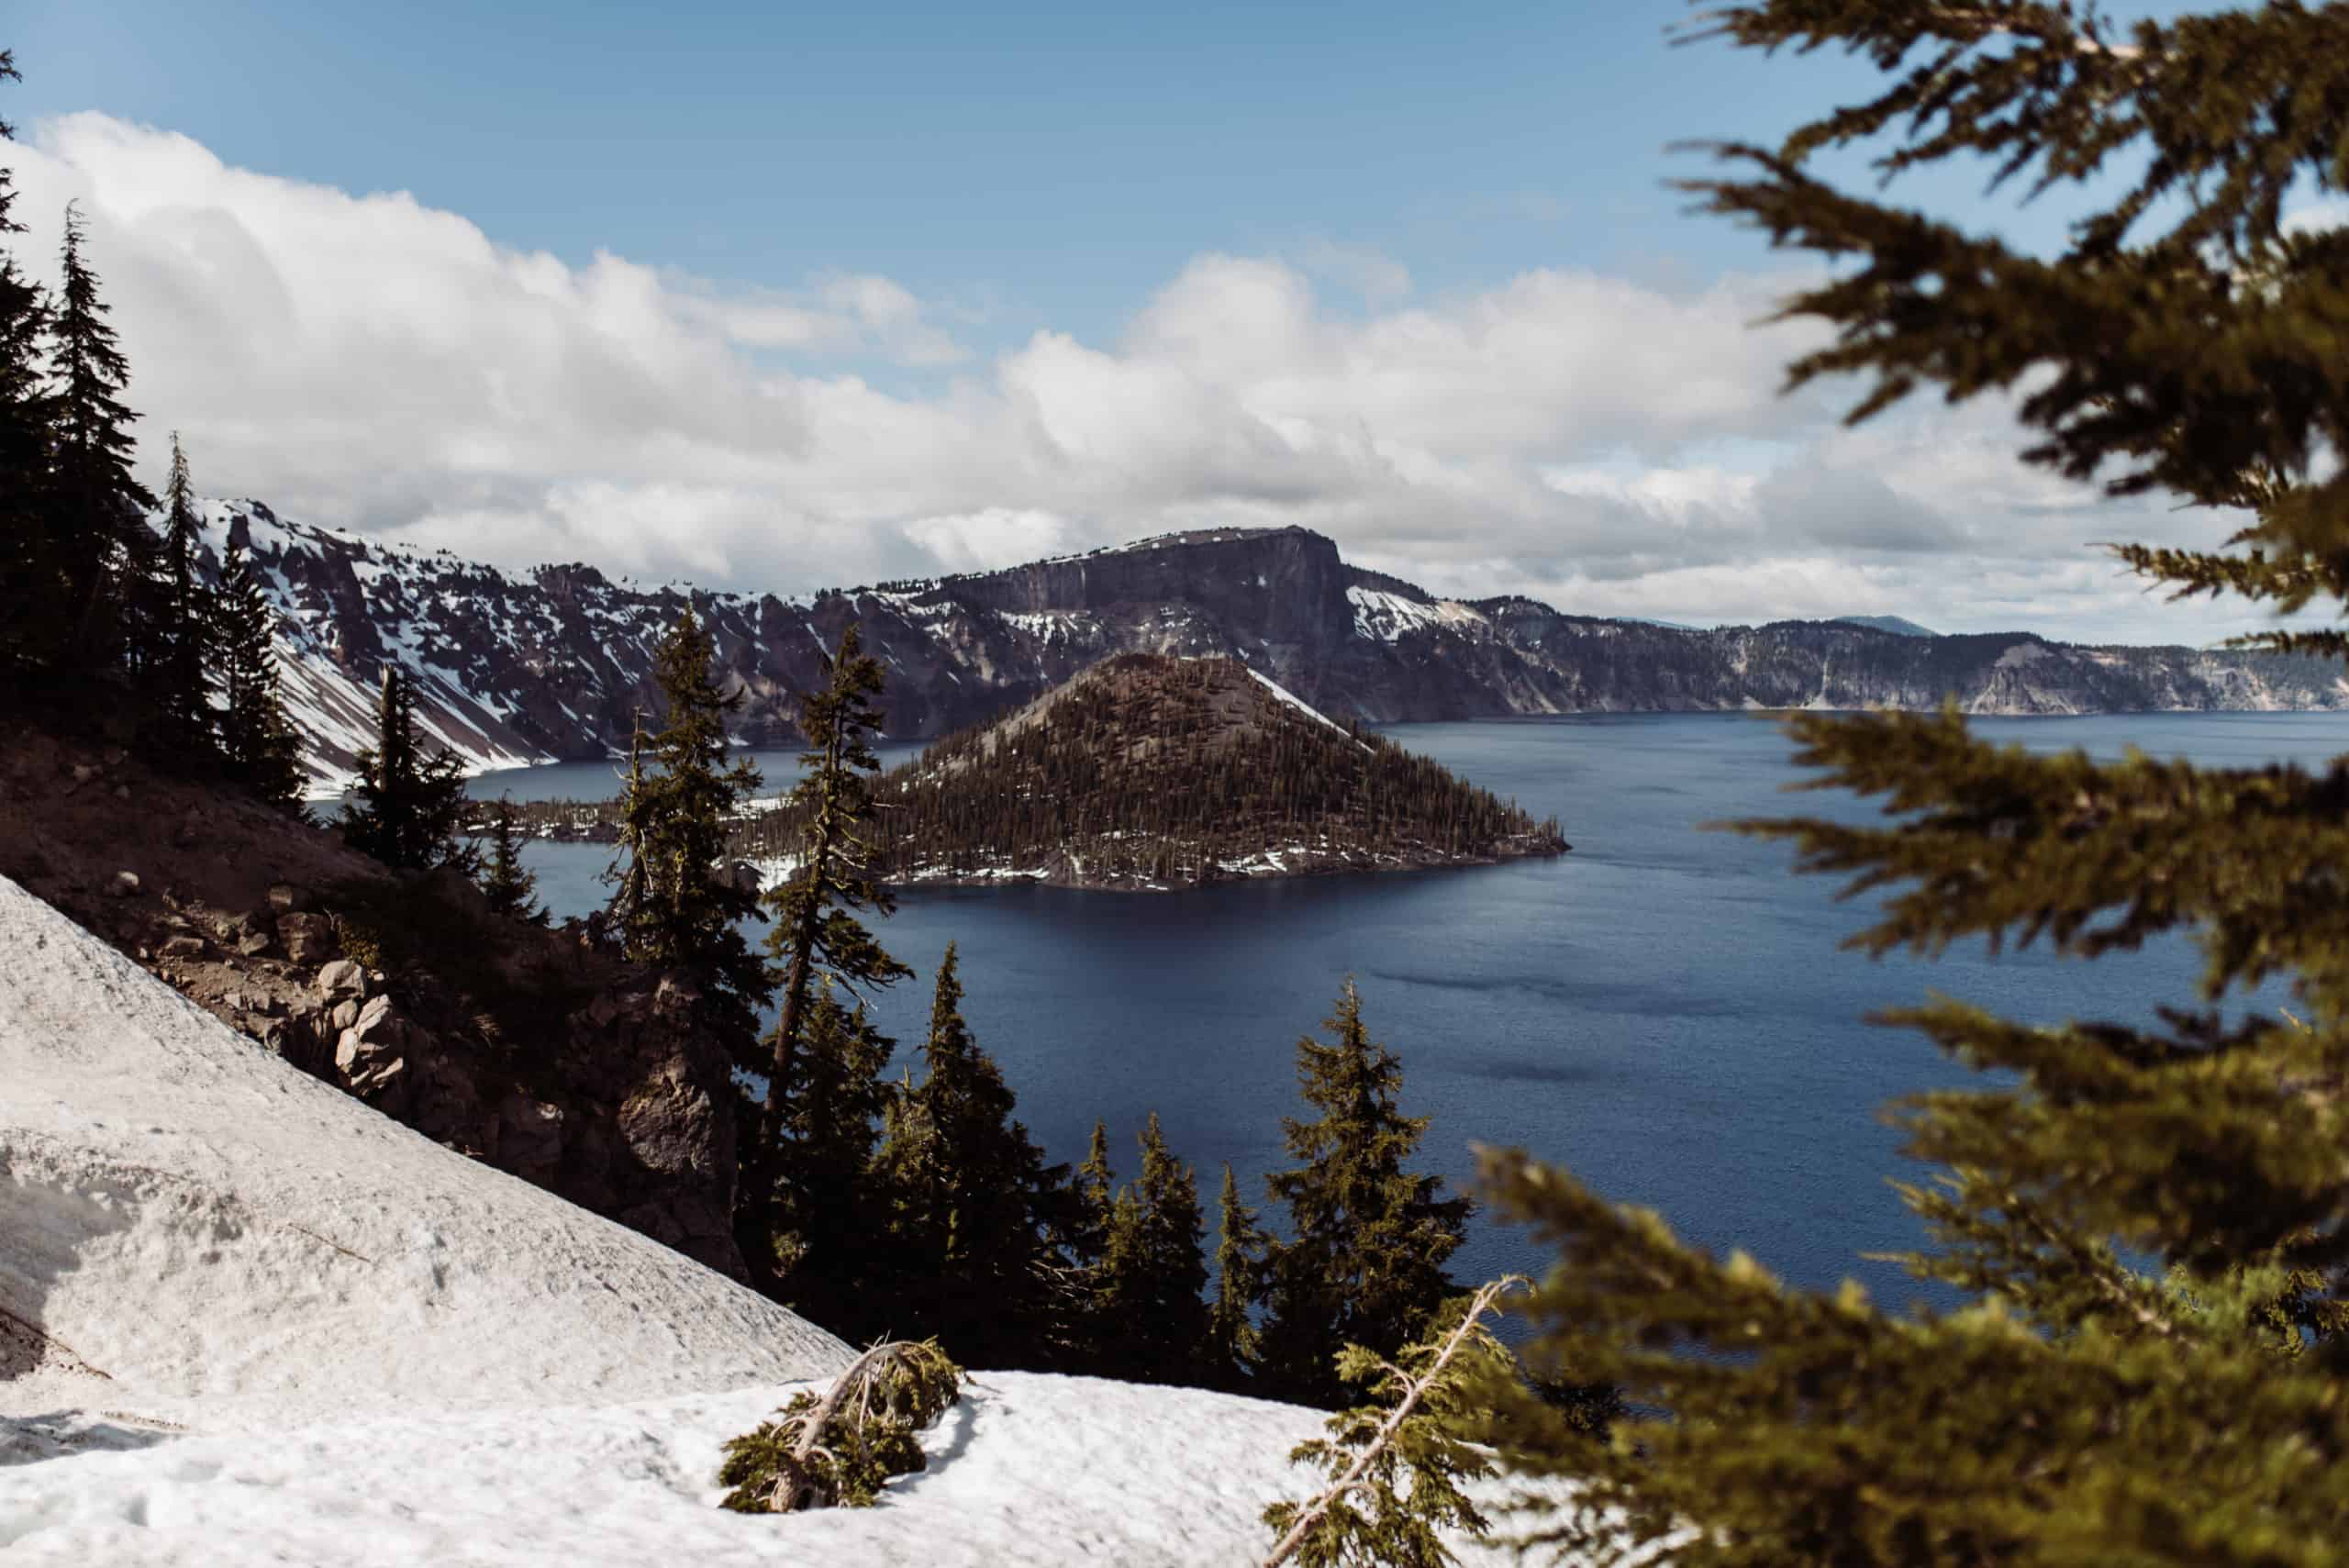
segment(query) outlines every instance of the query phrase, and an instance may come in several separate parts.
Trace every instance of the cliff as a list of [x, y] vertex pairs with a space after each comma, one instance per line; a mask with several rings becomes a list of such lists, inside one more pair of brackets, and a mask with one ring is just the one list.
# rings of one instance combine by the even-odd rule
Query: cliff
[[605, 756], [624, 744], [636, 709], [658, 707], [650, 675], [652, 647], [688, 601], [709, 626], [729, 680], [744, 694], [737, 733], [755, 745], [795, 741], [795, 694], [818, 680], [822, 652], [852, 621], [888, 668], [887, 730], [894, 739], [929, 739], [991, 720], [1113, 653], [1141, 652], [1240, 659], [1331, 717], [1388, 722], [1586, 711], [1721, 710], [1751, 707], [1932, 708], [1949, 696], [1976, 714], [2054, 714], [2172, 709], [2335, 709], [2349, 706], [2349, 688], [2335, 667], [2317, 661], [2242, 652], [2067, 645], [2026, 633], [1919, 637], [1847, 622], [1787, 622], [1702, 631], [1572, 615], [1520, 595], [1454, 601], [1342, 562], [1333, 540], [1300, 528], [1202, 530], [987, 573], [783, 597], [616, 583], [584, 564], [547, 565], [521, 574], [285, 522], [258, 502], [206, 505], [206, 565], [232, 537], [248, 543], [276, 606], [288, 693], [313, 770], [324, 784], [346, 775], [367, 729], [380, 665], [395, 659], [414, 673], [427, 728], [480, 767]]

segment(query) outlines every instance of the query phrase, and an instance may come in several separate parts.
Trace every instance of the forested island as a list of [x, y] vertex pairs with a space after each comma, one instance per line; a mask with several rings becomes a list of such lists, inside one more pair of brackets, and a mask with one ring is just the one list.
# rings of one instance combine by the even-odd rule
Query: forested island
[[[1105, 660], [996, 723], [950, 735], [876, 781], [872, 871], [889, 884], [947, 885], [1031, 881], [1063, 886], [1154, 891], [1240, 878], [1486, 863], [1566, 851], [1561, 828], [1375, 734], [1327, 718], [1239, 661], [1133, 653]], [[802, 809], [785, 801], [733, 818], [729, 850], [771, 882], [788, 874], [804, 828]], [[618, 836], [619, 804], [549, 801], [515, 806], [522, 830], [541, 837], [608, 841]]]

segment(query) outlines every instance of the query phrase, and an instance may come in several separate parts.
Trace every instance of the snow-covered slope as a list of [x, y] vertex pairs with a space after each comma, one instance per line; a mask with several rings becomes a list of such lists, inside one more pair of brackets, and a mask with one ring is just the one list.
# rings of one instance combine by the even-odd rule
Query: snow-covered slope
[[651, 1564], [1200, 1564], [1252, 1562], [1269, 1544], [1261, 1509], [1317, 1486], [1285, 1456], [1319, 1426], [1315, 1412], [1226, 1396], [1032, 1374], [973, 1373], [963, 1402], [926, 1439], [930, 1470], [892, 1484], [880, 1507], [781, 1518], [732, 1515], [716, 1507], [721, 1444], [849, 1359], [840, 1341], [681, 1256], [408, 1132], [234, 1034], [13, 884], [0, 878], [0, 1562], [138, 1568], [234, 1568], [241, 1564], [627, 1568]]
[[431, 1142], [237, 1034], [11, 882], [0, 879], [0, 1309], [16, 1324], [14, 1380], [0, 1383], [0, 1416], [95, 1404], [135, 1424], [238, 1427], [346, 1418], [370, 1412], [635, 1399], [819, 1376], [848, 1361], [841, 1342], [751, 1292], [638, 1234]]

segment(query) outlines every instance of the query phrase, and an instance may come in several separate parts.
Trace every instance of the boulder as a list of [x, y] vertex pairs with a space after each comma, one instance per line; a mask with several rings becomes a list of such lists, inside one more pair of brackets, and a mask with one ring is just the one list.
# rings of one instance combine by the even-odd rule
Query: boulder
[[110, 896], [127, 897], [138, 895], [142, 890], [142, 881], [136, 873], [127, 870], [117, 872], [106, 889]]
[[351, 959], [339, 959], [326, 963], [319, 971], [316, 984], [319, 993], [329, 999], [349, 998], [364, 999], [370, 992], [368, 973]]
[[335, 1053], [335, 1067], [353, 1095], [374, 1101], [393, 1096], [395, 1091], [405, 1088], [406, 1051], [411, 1035], [406, 1022], [398, 1016], [389, 996], [377, 995], [364, 1004], [352, 1024], [340, 1032]]

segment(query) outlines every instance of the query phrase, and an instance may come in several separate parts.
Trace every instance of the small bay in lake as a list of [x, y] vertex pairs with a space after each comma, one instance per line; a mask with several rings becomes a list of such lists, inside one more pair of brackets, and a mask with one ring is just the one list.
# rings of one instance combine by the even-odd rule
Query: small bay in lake
[[[1933, 962], [1839, 951], [1874, 904], [1837, 902], [1835, 879], [1794, 875], [1789, 848], [1701, 828], [1724, 818], [1806, 813], [1865, 820], [1876, 807], [1845, 795], [1781, 794], [1799, 775], [1778, 725], [1734, 715], [1632, 715], [1394, 727], [1391, 737], [1563, 826], [1575, 850], [1565, 858], [1460, 870], [1243, 883], [1156, 895], [1024, 887], [907, 893], [880, 930], [889, 948], [921, 972], [875, 1008], [907, 1060], [926, 1018], [930, 974], [950, 939], [960, 943], [969, 1022], [1018, 1091], [1020, 1115], [1057, 1160], [1080, 1160], [1095, 1117], [1108, 1119], [1122, 1177], [1134, 1173], [1133, 1135], [1154, 1108], [1179, 1154], [1197, 1166], [1211, 1235], [1218, 1167], [1230, 1161], [1251, 1202], [1262, 1202], [1262, 1173], [1285, 1164], [1279, 1118], [1297, 1110], [1292, 1045], [1322, 1018], [1346, 973], [1358, 977], [1373, 1032], [1402, 1055], [1407, 1110], [1433, 1118], [1422, 1158], [1457, 1182], [1472, 1169], [1469, 1141], [1520, 1145], [1566, 1166], [1609, 1197], [1658, 1207], [1683, 1235], [1716, 1248], [1742, 1247], [1786, 1278], [1820, 1287], [1854, 1275], [1893, 1304], [1927, 1293], [1864, 1252], [1913, 1246], [1922, 1235], [1885, 1182], [1920, 1176], [1876, 1113], [1890, 1096], [1969, 1079], [1914, 1034], [1866, 1025], [1865, 1015], [1939, 991], [2025, 1020], [2149, 1020], [2157, 1004], [2191, 1004], [2199, 955], [2177, 939], [2088, 964], [2013, 951], [1993, 961], [1976, 942]], [[1976, 721], [1976, 731], [1999, 741], [2117, 758], [2126, 746], [2213, 765], [2322, 762], [2349, 748], [2349, 715], [2164, 714]], [[526, 854], [557, 915], [580, 914], [602, 901], [606, 847], [532, 843]], [[597, 798], [616, 793], [610, 765], [595, 762], [480, 776], [476, 795]], [[1543, 1265], [1528, 1238], [1479, 1219], [1453, 1271], [1464, 1280]], [[796, 753], [758, 753], [773, 793], [785, 786]]]

